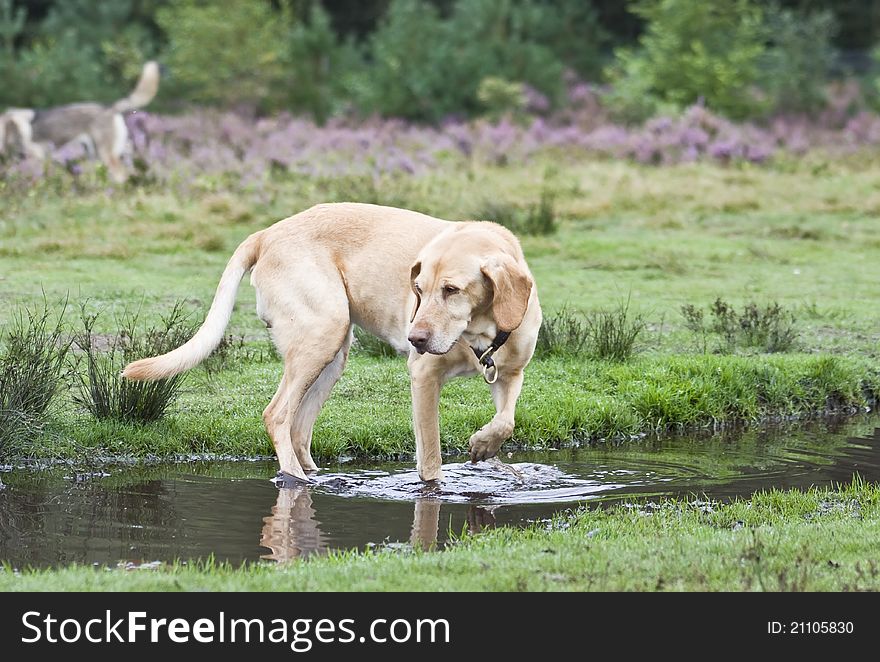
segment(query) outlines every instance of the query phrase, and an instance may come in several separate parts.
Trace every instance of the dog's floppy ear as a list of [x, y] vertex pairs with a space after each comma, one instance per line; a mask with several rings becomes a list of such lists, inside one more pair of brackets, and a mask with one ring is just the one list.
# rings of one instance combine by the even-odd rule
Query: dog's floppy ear
[[421, 272], [421, 262], [417, 261], [411, 268], [410, 280], [411, 288], [416, 298], [414, 307], [411, 314], [410, 323], [413, 322], [421, 302], [421, 296], [415, 286], [415, 280]]
[[509, 255], [503, 254], [488, 259], [481, 267], [482, 273], [491, 281], [494, 293], [493, 298], [493, 315], [499, 331], [511, 332], [521, 324], [527, 309], [532, 286], [532, 280], [528, 273]]

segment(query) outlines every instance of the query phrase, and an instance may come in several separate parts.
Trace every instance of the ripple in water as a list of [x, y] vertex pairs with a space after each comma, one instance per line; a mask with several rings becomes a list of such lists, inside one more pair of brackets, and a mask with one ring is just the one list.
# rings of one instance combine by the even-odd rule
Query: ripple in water
[[431, 498], [454, 503], [473, 502], [504, 504], [555, 502], [560, 503], [589, 499], [598, 493], [618, 489], [634, 481], [614, 483], [614, 474], [630, 476], [635, 472], [624, 470], [602, 472], [602, 476], [594, 479], [572, 475], [553, 465], [530, 463], [516, 463], [499, 467], [497, 463], [450, 463], [443, 466], [443, 480], [437, 484], [424, 484], [414, 470], [384, 472], [370, 471], [328, 474], [319, 477], [316, 489], [341, 496], [412, 501], [416, 499]]

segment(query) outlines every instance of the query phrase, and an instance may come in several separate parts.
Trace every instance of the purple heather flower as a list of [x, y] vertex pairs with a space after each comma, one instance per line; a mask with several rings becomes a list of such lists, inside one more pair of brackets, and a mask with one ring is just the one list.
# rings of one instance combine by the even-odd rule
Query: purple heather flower
[[[418, 177], [441, 164], [453, 167], [476, 163], [526, 164], [537, 155], [550, 150], [660, 164], [705, 160], [725, 163], [740, 160], [762, 164], [778, 152], [799, 153], [818, 148], [842, 153], [880, 144], [880, 115], [864, 111], [853, 115], [851, 109], [856, 100], [851, 87], [836, 88], [828, 111], [817, 119], [799, 116], [779, 116], [762, 125], [730, 122], [700, 105], [691, 106], [678, 115], [653, 118], [641, 126], [618, 125], [606, 117], [594, 88], [570, 75], [567, 79], [569, 95], [579, 103], [555, 114], [535, 118], [525, 127], [506, 120], [499, 122], [448, 120], [436, 127], [417, 125], [404, 121], [373, 118], [360, 122], [335, 117], [320, 127], [310, 120], [284, 113], [268, 118], [250, 119], [228, 112], [199, 110], [175, 117], [139, 111], [126, 116], [133, 156], [145, 164], [154, 180], [185, 190], [204, 176], [222, 176], [234, 186], [263, 195], [270, 170], [303, 177], [387, 176], [396, 174]], [[44, 163], [31, 159], [2, 166], [0, 177], [27, 180], [44, 176]], [[70, 168], [88, 155], [81, 144], [73, 143], [53, 152], [53, 160]]]
[[530, 85], [524, 84], [523, 90], [526, 101], [525, 108], [527, 112], [534, 114], [546, 114], [550, 109], [550, 103], [548, 97]]

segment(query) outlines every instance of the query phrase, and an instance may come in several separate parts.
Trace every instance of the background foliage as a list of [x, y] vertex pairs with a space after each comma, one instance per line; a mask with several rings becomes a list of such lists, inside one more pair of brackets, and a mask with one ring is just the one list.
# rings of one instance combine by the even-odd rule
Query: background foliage
[[45, 106], [85, 99], [112, 101], [129, 91], [145, 59], [158, 57], [166, 67], [157, 109], [172, 110], [194, 103], [263, 114], [283, 110], [310, 115], [320, 122], [337, 115], [384, 115], [424, 121], [522, 111], [541, 114], [567, 106], [572, 80], [612, 84], [603, 101], [617, 117], [637, 121], [661, 111], [682, 109], [700, 100], [712, 111], [737, 119], [781, 112], [817, 112], [827, 104], [826, 83], [833, 78], [858, 77], [866, 99], [877, 98], [878, 60], [870, 54], [880, 40], [880, 4], [858, 0], [701, 0], [638, 0], [628, 3], [611, 0], [265, 0], [220, 3], [198, 0], [0, 0], [0, 106]]

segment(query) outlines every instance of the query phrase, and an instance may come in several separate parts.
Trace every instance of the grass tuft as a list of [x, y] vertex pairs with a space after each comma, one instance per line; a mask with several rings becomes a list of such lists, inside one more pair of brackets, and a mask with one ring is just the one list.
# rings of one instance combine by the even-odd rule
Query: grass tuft
[[592, 318], [589, 324], [592, 354], [597, 358], [621, 362], [629, 360], [633, 356], [636, 342], [646, 327], [646, 323], [640, 314], [631, 315], [629, 307], [631, 301], [627, 300], [611, 310], [599, 310]]
[[147, 423], [160, 419], [179, 393], [183, 375], [150, 382], [136, 382], [122, 378], [121, 372], [125, 364], [133, 360], [165, 353], [183, 344], [194, 334], [194, 328], [185, 315], [183, 302], [177, 302], [168, 314], [162, 317], [159, 322], [141, 329], [138, 320], [138, 313], [127, 309], [116, 319], [116, 332], [108, 337], [95, 334], [94, 330], [99, 314], [89, 314], [84, 304], [81, 309], [81, 329], [75, 336], [75, 343], [85, 354], [86, 372], [78, 372], [78, 390], [73, 396], [76, 403], [83, 407], [96, 418], [138, 423]]
[[589, 356], [596, 359], [623, 362], [629, 360], [634, 355], [636, 343], [647, 325], [641, 315], [631, 315], [628, 300], [619, 304], [616, 308], [596, 311], [591, 314], [579, 313], [564, 307], [544, 320], [541, 327], [536, 348], [536, 357], [543, 358], [554, 356], [572, 357]]
[[71, 341], [64, 337], [62, 324], [64, 310], [54, 319], [45, 298], [41, 307], [24, 308], [13, 314], [12, 320], [0, 339], [0, 458], [23, 452], [27, 444], [40, 433], [45, 415], [63, 379], [65, 360]]
[[554, 356], [567, 356], [572, 357], [579, 356], [586, 352], [591, 338], [591, 331], [589, 322], [585, 315], [571, 310], [565, 306], [553, 314], [545, 317], [540, 328], [535, 351], [535, 358], [544, 358]]
[[699, 335], [705, 352], [708, 346], [707, 338], [709, 334], [713, 334], [721, 340], [717, 350], [720, 353], [732, 353], [737, 347], [757, 348], [766, 353], [788, 352], [795, 347], [799, 336], [795, 316], [776, 302], [762, 306], [752, 302], [746, 304], [739, 312], [731, 305], [718, 297], [709, 308], [710, 319], [706, 318], [703, 310], [691, 304], [684, 305], [681, 309], [686, 328]]

